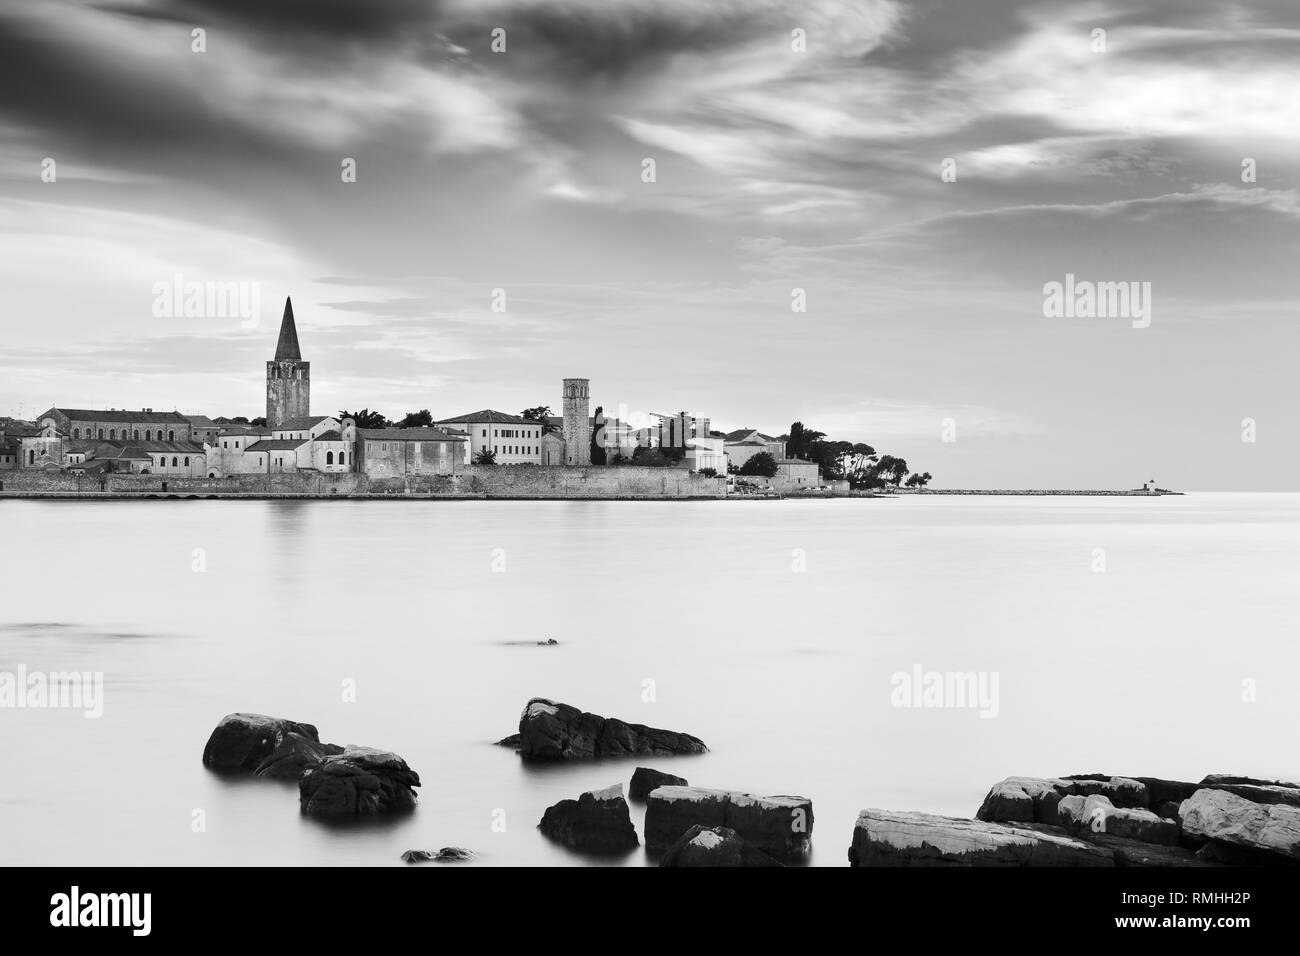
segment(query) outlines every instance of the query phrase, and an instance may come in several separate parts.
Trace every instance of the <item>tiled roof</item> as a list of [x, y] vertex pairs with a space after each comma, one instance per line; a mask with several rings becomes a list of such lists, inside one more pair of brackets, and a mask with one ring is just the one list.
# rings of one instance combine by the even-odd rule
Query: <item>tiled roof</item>
[[192, 426], [199, 428], [216, 428], [220, 427], [217, 423], [207, 416], [201, 415], [187, 415], [186, 418]]
[[79, 422], [134, 423], [173, 423], [185, 425], [190, 424], [189, 420], [177, 411], [163, 412], [120, 410], [92, 410], [55, 407], [44, 413], [59, 412], [71, 420]]
[[421, 427], [417, 428], [356, 429], [360, 437], [372, 440], [391, 441], [453, 441], [462, 442], [466, 440], [463, 435], [453, 434], [436, 428]]
[[757, 447], [766, 447], [766, 443], [759, 441], [750, 440], [748, 441], [726, 441], [724, 438], [724, 444], [734, 447], [742, 447], [746, 446]]
[[245, 447], [244, 452], [266, 452], [286, 450], [293, 450], [310, 443], [310, 439], [294, 439], [276, 440], [264, 439]]
[[495, 424], [541, 424], [517, 416], [489, 409], [441, 420], [435, 423], [439, 425], [463, 423], [468, 424], [488, 423]]
[[322, 422], [333, 418], [333, 416], [305, 416], [285, 420], [285, 421], [275, 427], [272, 431], [300, 430], [304, 431], [309, 430]]
[[315, 441], [322, 442], [333, 441], [337, 442], [343, 440], [342, 436], [338, 430], [329, 430], [316, 436]]

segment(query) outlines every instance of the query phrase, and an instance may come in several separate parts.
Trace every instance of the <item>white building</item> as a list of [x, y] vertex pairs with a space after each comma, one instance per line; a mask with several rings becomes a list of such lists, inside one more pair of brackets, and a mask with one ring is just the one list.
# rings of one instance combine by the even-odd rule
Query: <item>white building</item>
[[434, 422], [437, 427], [462, 434], [467, 438], [467, 460], [472, 463], [483, 450], [491, 450], [495, 455], [495, 462], [499, 465], [522, 464], [542, 464], [542, 423], [489, 409]]

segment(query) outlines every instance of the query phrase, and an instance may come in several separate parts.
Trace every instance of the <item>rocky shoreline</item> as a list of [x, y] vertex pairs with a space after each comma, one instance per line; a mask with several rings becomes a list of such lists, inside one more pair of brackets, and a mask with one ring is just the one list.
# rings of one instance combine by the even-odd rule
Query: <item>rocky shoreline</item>
[[[850, 834], [847, 856], [850, 867], [1153, 867], [1300, 866], [1300, 783], [1212, 773], [1198, 782], [1092, 773], [1051, 778], [1009, 777], [992, 786], [972, 818], [876, 808], [861, 810]], [[546, 806], [537, 825], [543, 838], [592, 857], [626, 854], [641, 847], [659, 866], [778, 867], [803, 864], [813, 849], [813, 800], [789, 794], [768, 795], [690, 785], [684, 777], [639, 765], [632, 770], [625, 799], [622, 781]], [[414, 811], [421, 778], [398, 754], [384, 749], [322, 743], [315, 725], [260, 714], [234, 713], [220, 720], [203, 751], [203, 765], [218, 773], [297, 781], [301, 814], [337, 820], [361, 819]], [[547, 698], [532, 698], [521, 712], [517, 733], [497, 743], [514, 749], [521, 760], [539, 762], [604, 761], [647, 756], [676, 757], [703, 754], [709, 750], [697, 736], [601, 716]], [[407, 850], [405, 862], [469, 862], [475, 852], [451, 845], [436, 851]], [[638, 836], [628, 799], [645, 803], [644, 833]]]

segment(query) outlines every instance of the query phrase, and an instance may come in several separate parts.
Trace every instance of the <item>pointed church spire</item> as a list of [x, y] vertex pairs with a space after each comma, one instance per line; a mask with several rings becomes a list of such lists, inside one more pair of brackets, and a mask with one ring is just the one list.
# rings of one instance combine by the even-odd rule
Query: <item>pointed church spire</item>
[[301, 357], [291, 299], [287, 297], [284, 310], [275, 357], [275, 361], [289, 360], [300, 361]]

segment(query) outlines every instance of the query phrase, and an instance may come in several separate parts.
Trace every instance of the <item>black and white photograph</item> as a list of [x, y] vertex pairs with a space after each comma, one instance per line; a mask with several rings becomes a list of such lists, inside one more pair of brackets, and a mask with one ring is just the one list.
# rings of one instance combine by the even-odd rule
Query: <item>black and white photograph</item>
[[[624, 892], [650, 904], [647, 868], [798, 869], [658, 884], [674, 894], [760, 891], [829, 914], [856, 887], [876, 936], [889, 918], [957, 933], [971, 919], [1074, 939], [1238, 941], [1288, 928], [1300, 869], [1300, 392], [1300, 6], [1293, 0], [2, 0], [0, 15], [0, 746], [0, 860], [21, 894], [0, 903], [6, 925], [79, 940], [267, 940], [312, 917], [400, 928], [454, 915], [453, 893], [479, 895], [484, 927], [540, 902], [537, 869], [555, 870], [552, 897]], [[551, 919], [583, 921], [569, 901]]]

